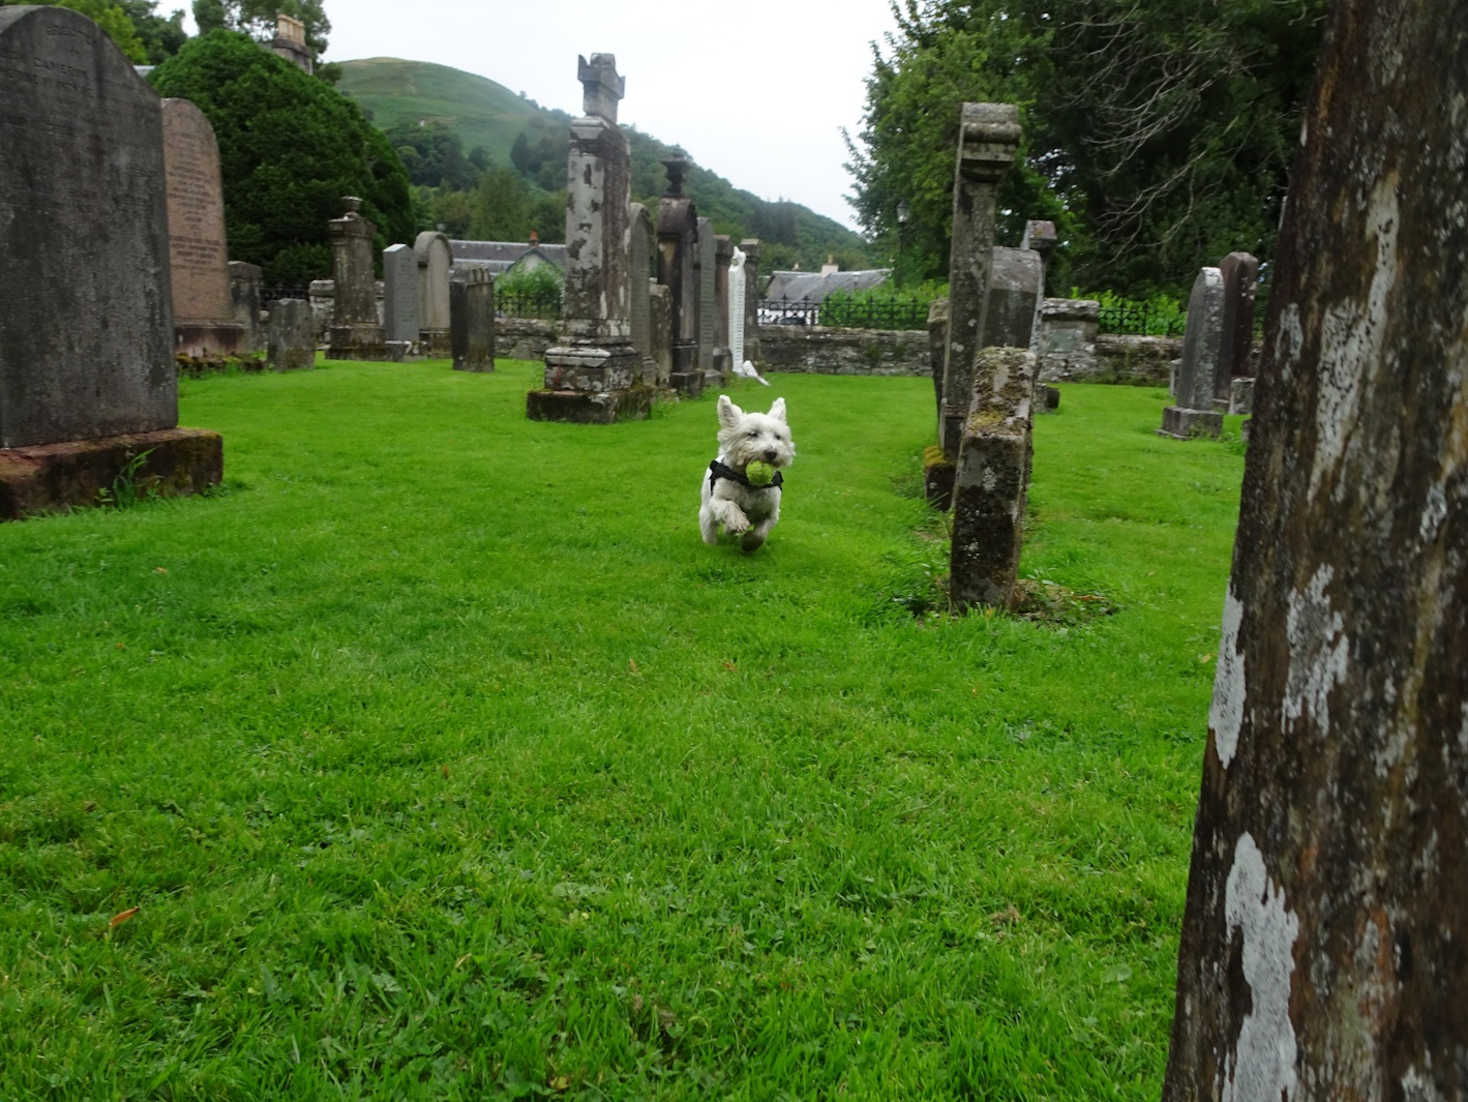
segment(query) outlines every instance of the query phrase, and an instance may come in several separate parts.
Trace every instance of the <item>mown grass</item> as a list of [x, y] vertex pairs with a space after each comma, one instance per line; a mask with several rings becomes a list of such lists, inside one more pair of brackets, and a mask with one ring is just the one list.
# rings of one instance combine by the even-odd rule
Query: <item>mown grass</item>
[[1160, 440], [1160, 391], [1068, 386], [1060, 414], [1039, 420], [1025, 575], [1063, 587], [1058, 619], [928, 614], [943, 556], [920, 498], [919, 456], [932, 431], [932, 385], [925, 380], [788, 376], [735, 396], [757, 407], [783, 393], [799, 448], [779, 528], [756, 556], [698, 541], [696, 489], [714, 444], [713, 397], [663, 408], [648, 422], [599, 427], [530, 423], [522, 414], [535, 366], [503, 362], [494, 376], [454, 374], [441, 362], [185, 381], [182, 422], [223, 432], [227, 481], [219, 494], [0, 526], [0, 1097], [180, 1097], [1155, 1098], [1161, 1085], [1199, 764], [1242, 465], [1237, 445]]

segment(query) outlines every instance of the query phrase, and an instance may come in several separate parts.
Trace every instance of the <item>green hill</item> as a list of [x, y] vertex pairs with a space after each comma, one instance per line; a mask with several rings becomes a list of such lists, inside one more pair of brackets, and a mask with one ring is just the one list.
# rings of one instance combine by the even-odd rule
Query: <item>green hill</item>
[[[567, 112], [546, 109], [492, 80], [443, 65], [391, 58], [342, 61], [338, 89], [365, 109], [376, 126], [384, 132], [403, 124], [441, 124], [454, 132], [466, 153], [482, 146], [494, 166], [514, 168], [534, 192], [541, 194], [558, 189], [564, 176]], [[762, 269], [818, 267], [830, 254], [846, 269], [872, 266], [873, 261], [862, 238], [841, 224], [796, 203], [764, 200], [694, 163], [685, 182], [700, 214], [713, 220], [716, 232], [739, 238], [756, 237], [763, 241]], [[672, 155], [675, 147], [626, 126], [631, 154], [632, 197], [653, 205], [666, 186], [662, 160]], [[542, 231], [544, 240], [558, 240], [558, 234]]]

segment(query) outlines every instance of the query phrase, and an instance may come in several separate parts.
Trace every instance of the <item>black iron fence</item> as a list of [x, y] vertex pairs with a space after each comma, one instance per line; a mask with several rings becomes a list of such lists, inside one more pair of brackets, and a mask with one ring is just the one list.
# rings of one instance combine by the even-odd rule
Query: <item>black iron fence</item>
[[537, 289], [524, 291], [495, 291], [495, 306], [497, 314], [509, 317], [546, 319], [553, 320], [561, 317], [562, 295], [559, 289]]
[[917, 296], [900, 296], [854, 299], [834, 296], [821, 300], [762, 299], [759, 304], [758, 320], [761, 325], [813, 325], [876, 329], [920, 330], [926, 328], [930, 299]]
[[1101, 305], [1099, 313], [1098, 328], [1100, 332], [1129, 335], [1182, 336], [1186, 320], [1186, 315], [1173, 310], [1164, 311], [1150, 308], [1146, 303]]

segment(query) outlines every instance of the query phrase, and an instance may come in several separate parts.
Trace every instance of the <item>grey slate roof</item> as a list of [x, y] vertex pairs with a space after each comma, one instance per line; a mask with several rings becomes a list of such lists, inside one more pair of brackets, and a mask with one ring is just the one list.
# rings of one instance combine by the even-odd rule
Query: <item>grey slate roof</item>
[[876, 286], [886, 281], [891, 276], [891, 269], [870, 269], [872, 270], [840, 271], [824, 275], [817, 272], [774, 271], [764, 293], [763, 298], [818, 303], [836, 290], [857, 291]]
[[531, 254], [536, 254], [542, 260], [553, 265], [563, 272], [567, 269], [566, 246], [562, 244], [539, 244], [532, 246], [525, 242], [479, 241], [452, 239], [450, 245], [455, 265], [487, 267], [492, 272], [502, 272], [507, 270]]

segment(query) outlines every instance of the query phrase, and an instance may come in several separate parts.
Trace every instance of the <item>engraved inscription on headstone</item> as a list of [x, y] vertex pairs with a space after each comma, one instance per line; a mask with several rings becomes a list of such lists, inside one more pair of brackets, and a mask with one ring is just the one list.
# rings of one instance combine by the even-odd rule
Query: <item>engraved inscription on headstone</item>
[[229, 287], [228, 262], [218, 148], [209, 120], [191, 101], [173, 98], [163, 100], [164, 156], [175, 325], [228, 323], [233, 320]]

